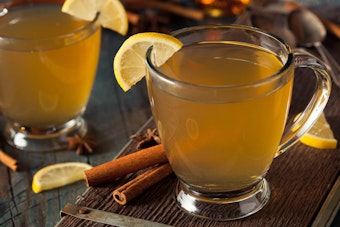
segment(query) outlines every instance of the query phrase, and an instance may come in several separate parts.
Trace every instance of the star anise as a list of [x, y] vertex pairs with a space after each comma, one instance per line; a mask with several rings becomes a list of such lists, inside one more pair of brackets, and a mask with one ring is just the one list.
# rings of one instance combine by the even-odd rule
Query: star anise
[[88, 136], [84, 137], [79, 136], [78, 134], [73, 135], [75, 136], [69, 137], [67, 138], [68, 142], [68, 149], [71, 150], [75, 150], [78, 155], [87, 154], [93, 153], [93, 148], [95, 145], [95, 143], [92, 137]]
[[141, 149], [156, 145], [161, 143], [161, 140], [157, 132], [157, 131], [156, 127], [155, 129], [147, 129], [147, 131], [143, 134], [136, 134], [131, 136], [130, 138], [133, 139], [138, 142], [136, 146], [137, 149]]

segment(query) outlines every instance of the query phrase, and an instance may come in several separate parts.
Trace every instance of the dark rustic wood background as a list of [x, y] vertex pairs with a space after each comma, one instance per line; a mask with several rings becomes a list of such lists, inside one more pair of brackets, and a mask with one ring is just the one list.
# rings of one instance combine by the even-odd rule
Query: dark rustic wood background
[[[124, 93], [118, 86], [114, 78], [112, 70], [112, 61], [116, 52], [124, 39], [114, 32], [103, 30], [101, 56], [95, 84], [85, 116], [88, 121], [91, 135], [95, 137], [97, 144], [94, 154], [81, 156], [72, 151], [64, 151], [49, 153], [36, 153], [20, 151], [12, 148], [3, 143], [4, 150], [19, 161], [21, 169], [15, 173], [0, 163], [0, 226], [55, 226], [59, 221], [61, 226], [102, 226], [95, 223], [67, 217], [61, 220], [58, 212], [69, 202], [73, 202], [90, 207], [178, 226], [310, 226], [317, 216], [331, 189], [339, 175], [340, 165], [340, 151], [339, 147], [335, 150], [324, 150], [314, 149], [298, 143], [286, 153], [275, 160], [267, 177], [271, 187], [272, 195], [270, 201], [266, 207], [255, 215], [240, 221], [224, 222], [213, 222], [193, 217], [181, 212], [175, 205], [173, 190], [176, 180], [174, 176], [168, 177], [142, 196], [126, 206], [119, 206], [112, 201], [110, 194], [113, 188], [122, 183], [125, 179], [103, 186], [87, 189], [83, 181], [60, 188], [36, 194], [31, 191], [31, 184], [34, 173], [44, 166], [56, 163], [72, 161], [87, 162], [94, 166], [113, 159], [129, 141], [130, 136], [138, 131], [151, 116], [144, 80], [137, 84], [131, 91]], [[340, 88], [334, 87], [329, 103], [326, 108], [325, 113], [337, 139], [340, 140]], [[304, 102], [304, 98], [308, 93], [306, 88], [309, 83], [303, 76], [296, 80], [296, 90], [301, 95], [294, 95], [295, 103], [292, 107], [292, 113], [297, 113]], [[333, 36], [329, 36], [324, 44], [338, 60], [340, 56], [340, 41]], [[134, 148], [132, 143], [122, 154], [132, 152]], [[186, 23], [177, 23], [176, 26], [186, 26], [192, 22]], [[5, 122], [1, 117], [1, 128]]]

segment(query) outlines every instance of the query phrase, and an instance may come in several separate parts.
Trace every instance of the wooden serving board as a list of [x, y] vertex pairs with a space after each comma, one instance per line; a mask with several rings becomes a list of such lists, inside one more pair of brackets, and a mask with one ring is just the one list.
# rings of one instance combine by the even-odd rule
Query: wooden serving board
[[[176, 205], [174, 190], [177, 180], [175, 176], [171, 175], [125, 206], [118, 205], [112, 198], [112, 191], [135, 175], [135, 173], [113, 181], [109, 184], [88, 188], [82, 195], [78, 197], [75, 204], [101, 210], [175, 226], [230, 226], [234, 227], [249, 226], [325, 226], [331, 222], [339, 208], [340, 188], [339, 184], [340, 160], [340, 148], [329, 150], [316, 149], [297, 143], [285, 153], [275, 159], [266, 177], [271, 187], [271, 198], [267, 205], [256, 214], [241, 220], [225, 222], [220, 222], [194, 217], [180, 210]], [[340, 88], [333, 86], [332, 95], [324, 112], [336, 137], [340, 142]], [[299, 112], [305, 104], [303, 97], [308, 97], [307, 86], [313, 84], [301, 75], [301, 79], [296, 79], [294, 92], [298, 92], [293, 98], [291, 112], [292, 116]], [[95, 222], [66, 216], [59, 221], [58, 226], [106, 226]], [[118, 156], [123, 156], [136, 150], [136, 141], [130, 141], [122, 150]], [[153, 121], [149, 120], [141, 129], [140, 133], [155, 127]]]

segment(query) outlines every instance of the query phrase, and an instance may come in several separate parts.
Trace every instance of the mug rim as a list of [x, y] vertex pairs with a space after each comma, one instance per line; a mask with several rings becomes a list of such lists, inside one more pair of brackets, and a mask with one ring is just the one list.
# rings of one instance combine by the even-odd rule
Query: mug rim
[[[85, 31], [93, 29], [93, 32], [88, 33], [88, 35], [83, 34], [84, 38], [79, 39], [81, 40], [87, 37], [97, 31], [100, 27], [100, 26], [97, 22], [99, 17], [99, 13], [97, 13], [95, 17], [92, 21], [88, 21], [80, 19], [70, 15], [69, 16], [77, 19], [86, 22], [85, 24], [78, 27], [70, 31], [66, 32], [62, 34], [54, 35], [50, 36], [42, 37], [27, 38], [2, 35], [0, 33], [0, 49], [4, 48], [1, 46], [1, 42], [7, 43], [22, 42], [47, 42], [51, 40], [56, 40], [71, 39], [77, 34], [79, 34]], [[53, 6], [60, 6], [60, 11], [61, 9], [62, 4], [56, 3], [32, 3], [34, 4], [22, 5], [16, 5], [12, 7], [8, 7], [0, 8], [0, 10], [2, 10], [6, 11], [2, 16], [1, 14], [0, 19], [7, 14], [8, 14], [10, 9], [14, 9], [16, 10], [22, 8], [40, 6], [38, 5]]]
[[169, 76], [160, 71], [158, 67], [153, 63], [151, 55], [153, 46], [149, 47], [146, 53], [146, 58], [145, 62], [148, 70], [152, 70], [152, 74], [157, 74], [159, 79], [166, 83], [177, 84], [180, 86], [195, 88], [194, 87], [206, 89], [212, 89], [241, 88], [249, 86], [261, 86], [265, 84], [270, 83], [280, 78], [280, 75], [284, 73], [293, 63], [294, 56], [293, 55], [293, 48], [288, 45], [283, 39], [276, 35], [255, 27], [244, 25], [231, 24], [229, 25], [202, 25], [183, 28], [172, 32], [170, 34], [175, 37], [178, 35], [189, 32], [198, 31], [206, 29], [237, 29], [250, 31], [262, 34], [275, 40], [283, 46], [284, 46], [287, 51], [287, 60], [283, 64], [281, 68], [276, 72], [264, 78], [251, 82], [238, 84], [222, 85], [215, 85], [195, 84], [182, 81]]

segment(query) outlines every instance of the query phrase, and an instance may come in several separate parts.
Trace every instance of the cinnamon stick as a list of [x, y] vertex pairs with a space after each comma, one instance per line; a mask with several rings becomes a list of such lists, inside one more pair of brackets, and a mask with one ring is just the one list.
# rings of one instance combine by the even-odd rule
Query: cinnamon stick
[[18, 168], [18, 164], [17, 160], [16, 160], [7, 154], [5, 153], [1, 150], [0, 151], [0, 162], [1, 162], [14, 171], [16, 171]]
[[167, 162], [167, 158], [164, 152], [163, 146], [161, 144], [159, 145], [153, 146], [139, 151], [119, 158], [100, 165], [84, 171], [86, 184], [88, 186], [93, 186], [101, 184], [110, 182], [114, 179], [125, 175], [130, 173], [137, 172], [137, 171], [154, 165], [163, 163]]
[[113, 195], [114, 200], [118, 203], [122, 205], [124, 205], [133, 199], [141, 194], [147, 189], [172, 173], [172, 170], [168, 162], [165, 164], [161, 165], [148, 170], [142, 174], [113, 191], [112, 195]]

